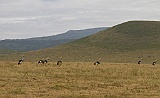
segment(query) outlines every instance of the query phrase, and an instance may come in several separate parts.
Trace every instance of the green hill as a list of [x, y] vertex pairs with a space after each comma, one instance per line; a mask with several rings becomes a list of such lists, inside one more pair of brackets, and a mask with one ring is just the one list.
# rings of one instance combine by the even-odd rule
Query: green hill
[[0, 49], [0, 55], [2, 55], [14, 53], [20, 53], [18, 51], [8, 50]]
[[[57, 61], [59, 57], [63, 56], [65, 62], [66, 61], [94, 61], [98, 59], [98, 58], [102, 58], [102, 61], [109, 62], [129, 62], [134, 63], [138, 61], [140, 57], [142, 57], [144, 63], [150, 63], [155, 60], [155, 59], [160, 60], [160, 55], [159, 57], [160, 49], [160, 22], [158, 21], [129, 21], [112, 27], [106, 30], [102, 31], [99, 32], [90, 36], [65, 44], [54, 47], [36, 51], [32, 51], [24, 53], [23, 53], [28, 61], [37, 61], [38, 59], [45, 58], [49, 57], [51, 61]], [[12, 59], [12, 60], [16, 60], [18, 56], [23, 55], [21, 54], [16, 54]]]
[[109, 50], [111, 49], [112, 50], [127, 51], [131, 50], [148, 49], [159, 49], [160, 45], [160, 22], [148, 21], [128, 21], [130, 22], [123, 23], [119, 25], [117, 25], [107, 30], [105, 30], [96, 34], [92, 36], [87, 37], [80, 40], [75, 41], [75, 42], [81, 44], [79, 43], [87, 44], [91, 46], [94, 46], [102, 48]]

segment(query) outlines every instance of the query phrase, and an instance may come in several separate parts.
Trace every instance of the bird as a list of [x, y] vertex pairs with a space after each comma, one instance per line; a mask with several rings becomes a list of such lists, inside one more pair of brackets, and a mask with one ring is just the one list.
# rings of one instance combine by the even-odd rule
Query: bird
[[22, 58], [18, 61], [18, 65], [20, 65], [23, 61], [24, 63], [24, 56], [22, 54]]
[[154, 65], [157, 63], [157, 60], [156, 60], [151, 64]]
[[141, 64], [142, 61], [140, 60], [139, 59], [138, 64]]
[[38, 63], [39, 65], [40, 63], [43, 64], [48, 63], [49, 58], [45, 59], [47, 60], [39, 60]]
[[57, 65], [58, 65], [62, 64], [62, 58], [64, 57], [60, 57], [60, 60], [57, 61]]
[[138, 62], [138, 64], [142, 64], [141, 63], [143, 59], [139, 57], [140, 59]]
[[95, 62], [94, 61], [94, 65], [96, 65], [100, 64], [101, 58], [99, 58], [99, 60]]

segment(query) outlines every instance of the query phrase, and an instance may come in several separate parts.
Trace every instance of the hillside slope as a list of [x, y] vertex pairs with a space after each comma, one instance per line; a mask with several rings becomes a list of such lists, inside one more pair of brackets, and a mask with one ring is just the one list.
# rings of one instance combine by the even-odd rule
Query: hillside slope
[[6, 50], [0, 49], [0, 53], [1, 55], [14, 53], [19, 53], [19, 51]]
[[[55, 61], [59, 59], [60, 56], [63, 56], [65, 62], [66, 61], [94, 61], [98, 59], [98, 58], [102, 58], [102, 61], [113, 62], [128, 62], [137, 63], [137, 62], [141, 56], [142, 57], [144, 63], [151, 63], [154, 59], [160, 60], [160, 56], [158, 55], [160, 52], [160, 26], [160, 22], [156, 21], [130, 21], [112, 27], [106, 30], [102, 31], [99, 32], [90, 36], [65, 44], [51, 48], [41, 50], [37, 51], [32, 51], [24, 53], [23, 53], [23, 55], [26, 55], [27, 60], [30, 61], [36, 61], [41, 58], [44, 58], [49, 57], [51, 61]], [[22, 53], [18, 55], [14, 56], [13, 60], [15, 60], [18, 56], [22, 55]]]
[[88, 36], [92, 34], [94, 34], [98, 32], [107, 28], [108, 27], [102, 27], [100, 28], [95, 28], [80, 30], [71, 30], [65, 33], [51, 36], [43, 37], [32, 38], [26, 39], [13, 39], [15, 40], [9, 39], [0, 41], [0, 49], [9, 50], [24, 51], [28, 51], [41, 49], [55, 46], [62, 44], [78, 39]]
[[82, 39], [80, 40], [75, 41], [74, 43], [77, 43], [82, 44], [80, 43], [86, 44], [91, 46], [95, 46], [101, 48], [109, 50], [109, 49], [113, 50], [124, 51], [134, 50], [145, 49], [159, 49], [160, 47], [160, 22], [148, 21], [128, 21], [130, 22], [123, 23], [119, 25], [117, 25], [113, 27], [96, 34]]

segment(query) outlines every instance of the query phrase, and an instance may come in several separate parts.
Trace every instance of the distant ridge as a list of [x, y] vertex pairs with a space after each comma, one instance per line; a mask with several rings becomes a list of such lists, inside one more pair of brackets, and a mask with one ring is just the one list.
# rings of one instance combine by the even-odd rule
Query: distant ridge
[[[156, 60], [160, 61], [160, 54], [159, 56], [160, 50], [160, 22], [158, 21], [130, 21], [117, 25], [110, 28], [80, 39], [73, 41], [69, 43], [41, 50], [36, 51], [32, 51], [24, 53], [22, 55], [26, 55], [27, 59], [31, 61], [36, 61], [38, 56], [39, 57], [50, 57], [51, 61], [55, 61], [61, 56], [63, 56], [65, 62], [66, 61], [92, 61], [92, 62], [101, 58], [103, 62], [104, 61], [109, 62], [113, 62], [117, 63], [118, 62], [122, 63], [123, 62], [132, 63], [136, 63], [140, 59], [138, 58], [143, 58], [143, 63], [150, 63], [156, 59]], [[16, 59], [18, 55], [14, 56]]]
[[80, 38], [88, 36], [92, 34], [94, 34], [102, 30], [107, 29], [107, 27], [100, 27], [98, 28], [93, 28], [81, 30], [72, 30], [68, 31], [65, 33], [51, 36], [41, 37], [34, 38], [22, 39], [15, 39], [11, 40], [13, 39], [1, 40], [0, 43], [0, 49], [7, 50], [24, 51], [28, 51], [41, 49], [55, 46], [69, 42]]

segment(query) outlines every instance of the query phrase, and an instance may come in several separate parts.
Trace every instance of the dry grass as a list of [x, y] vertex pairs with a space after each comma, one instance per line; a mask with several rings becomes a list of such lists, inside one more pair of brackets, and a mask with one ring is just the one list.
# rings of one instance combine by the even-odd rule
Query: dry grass
[[35, 62], [31, 63], [29, 62], [25, 62], [21, 65], [17, 65], [17, 62], [0, 62], [0, 97], [5, 98], [33, 98], [37, 97], [42, 98], [160, 98], [160, 66], [158, 65], [153, 66], [148, 64], [139, 65], [130, 63], [103, 63], [100, 65], [94, 65], [90, 62], [66, 62], [59, 66], [57, 66], [55, 62], [49, 62], [47, 66], [39, 65]]

